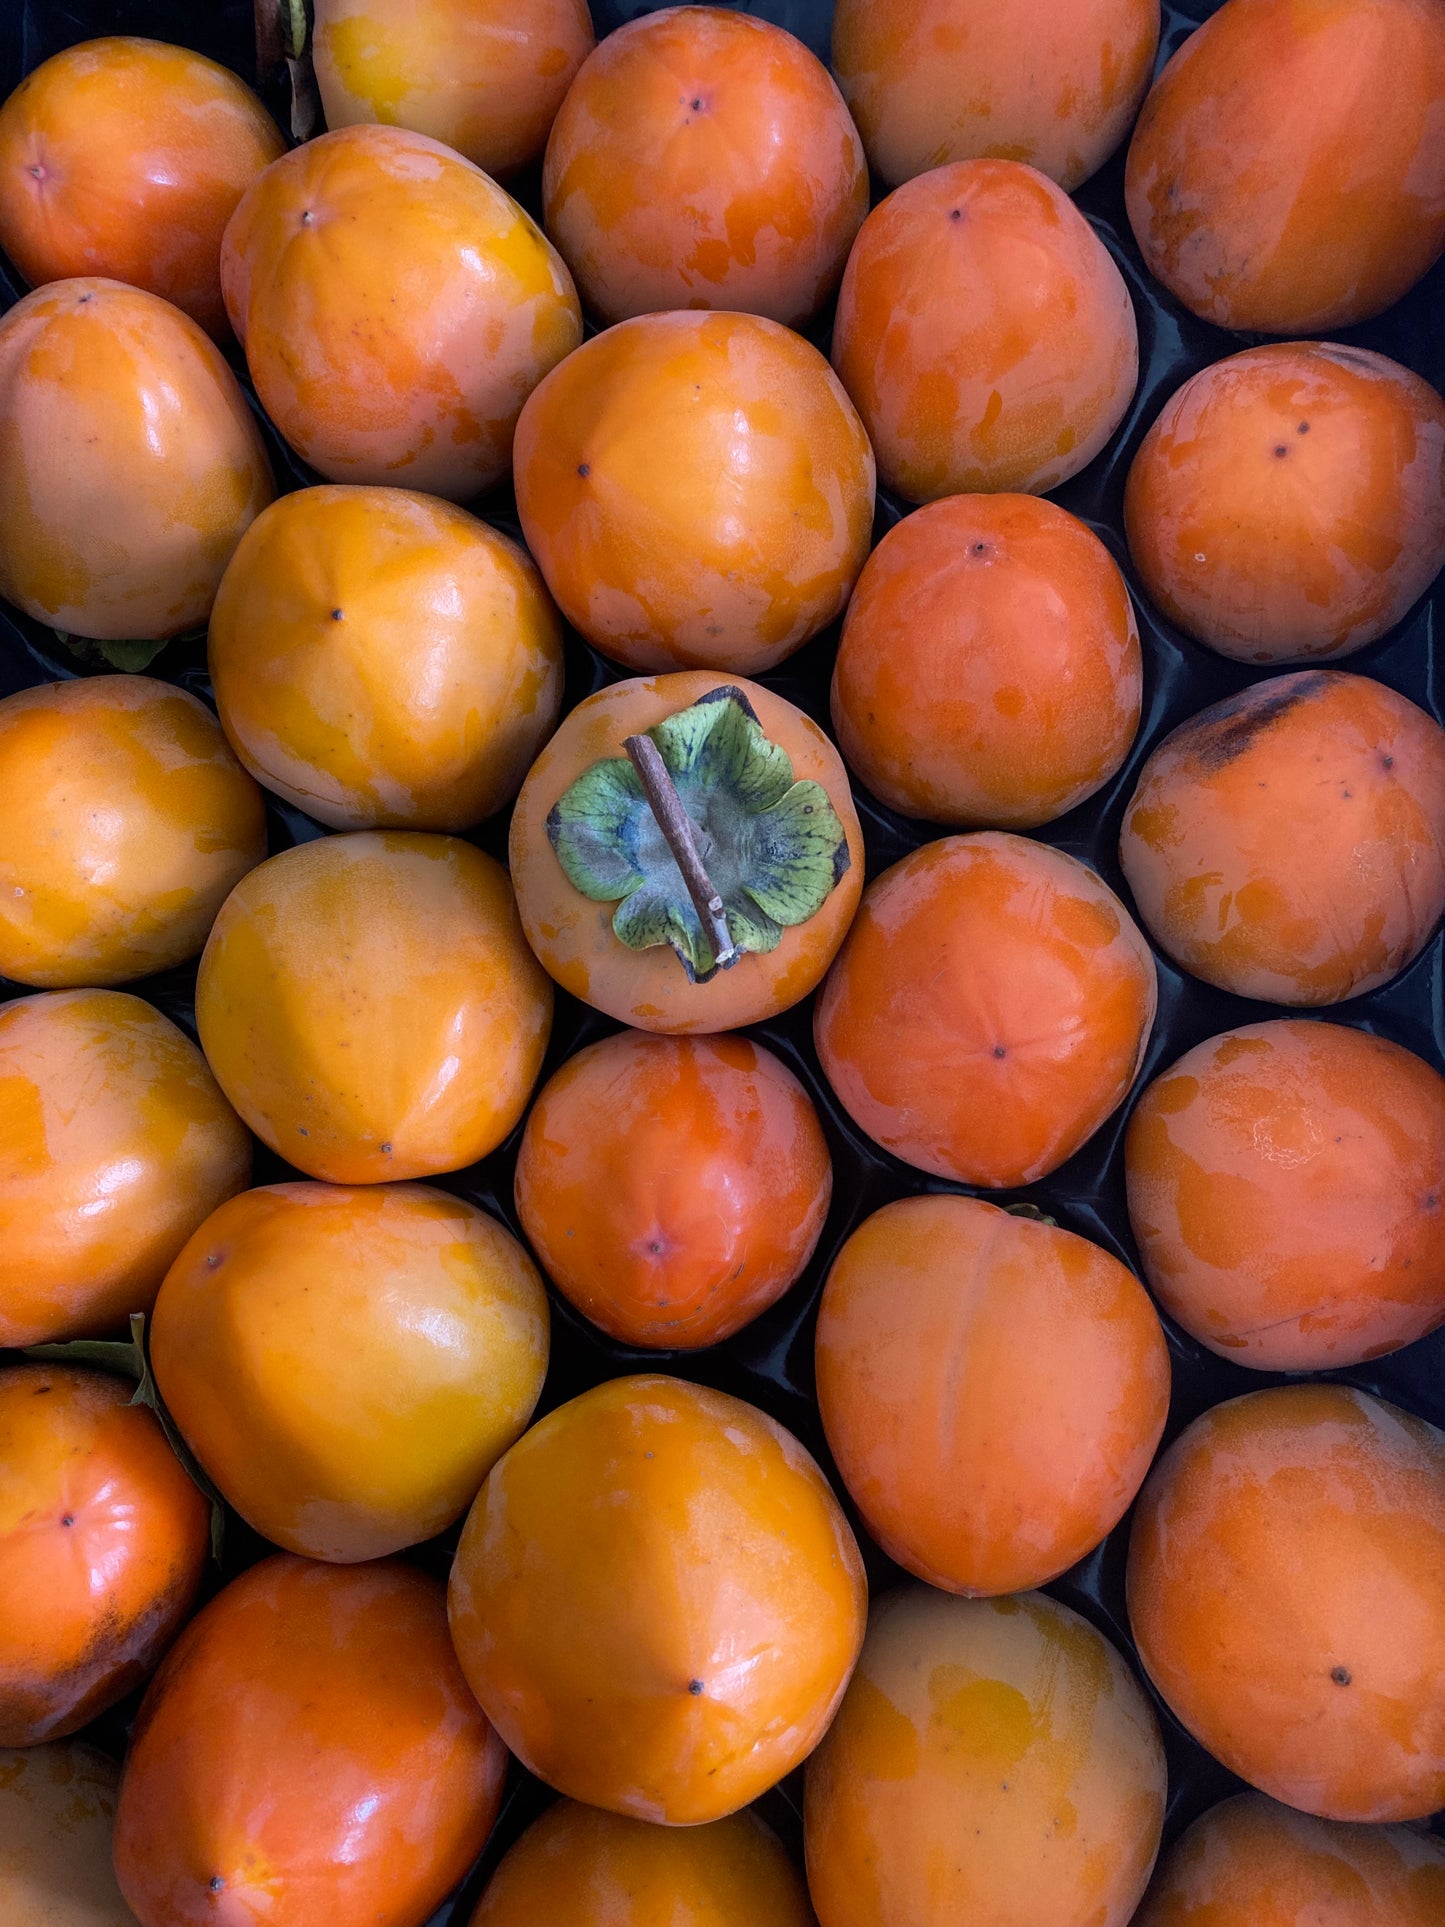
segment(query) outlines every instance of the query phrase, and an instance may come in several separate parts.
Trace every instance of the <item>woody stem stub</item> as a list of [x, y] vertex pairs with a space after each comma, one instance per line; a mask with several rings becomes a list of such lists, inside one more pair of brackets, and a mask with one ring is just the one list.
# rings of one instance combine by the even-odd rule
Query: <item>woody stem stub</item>
[[649, 806], [675, 860], [703, 928], [709, 933], [719, 968], [731, 963], [736, 955], [722, 899], [707, 872], [698, 849], [695, 828], [684, 807], [675, 784], [654, 741], [644, 734], [627, 737], [622, 745], [638, 777]]

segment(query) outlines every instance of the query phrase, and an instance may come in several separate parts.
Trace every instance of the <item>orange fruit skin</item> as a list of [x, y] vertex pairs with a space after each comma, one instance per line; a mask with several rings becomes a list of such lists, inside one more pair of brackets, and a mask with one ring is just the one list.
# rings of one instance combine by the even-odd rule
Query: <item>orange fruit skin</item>
[[815, 1009], [815, 1040], [826, 1075], [848, 1113], [871, 1138], [924, 1171], [984, 1187], [1013, 1187], [1041, 1179], [1071, 1156], [1121, 1103], [1137, 1073], [1154, 1019], [1157, 993], [1153, 956], [1123, 905], [1093, 871], [1060, 851], [1010, 834], [986, 832], [927, 843], [872, 882]]
[[867, 1589], [856, 1543], [822, 1473], [797, 1441], [770, 1417], [730, 1396], [664, 1376], [639, 1376], [602, 1383], [543, 1418], [494, 1466], [469, 1516], [452, 1569], [449, 1604], [452, 1633], [467, 1681], [510, 1748], [533, 1772], [569, 1797], [635, 1818], [682, 1826], [716, 1820], [746, 1805], [798, 1765], [819, 1741], [838, 1704], [862, 1642]]
[[1131, 1535], [1128, 1571], [1129, 1616], [1141, 1658], [1156, 1686], [1184, 1725], [1232, 1772], [1289, 1806], [1330, 1819], [1378, 1822], [1423, 1818], [1445, 1802], [1445, 1443], [1445, 1435], [1423, 1421], [1347, 1385], [1304, 1382], [1232, 1399], [1197, 1419], [1158, 1462], [1141, 1495]]
[[979, 1199], [922, 1195], [885, 1205], [855, 1229], [834, 1261], [820, 1304], [815, 1347], [818, 1401], [832, 1454], [871, 1535], [895, 1561], [936, 1587], [968, 1595], [1018, 1592], [1053, 1579], [1093, 1549], [1119, 1521], [1143, 1481], [1163, 1431], [1169, 1402], [1170, 1368], [1162, 1328], [1146, 1293], [1127, 1268], [1097, 1246], [1053, 1225], [1017, 1219]]
[[525, 944], [505, 869], [457, 838], [384, 830], [317, 839], [273, 858], [227, 900], [201, 960], [196, 995], [197, 1028], [217, 1081], [257, 1136], [308, 1175], [344, 1185], [411, 1178], [459, 1169], [494, 1150], [519, 1120], [541, 1065], [552, 1021], [552, 988]]
[[192, 320], [154, 295], [91, 276], [54, 282], [17, 302], [0, 323], [0, 592], [40, 623], [98, 640], [168, 638], [206, 622], [223, 571], [243, 532], [276, 493], [264, 445], [239, 385], [215, 346]]
[[884, 7], [867, 0], [839, 0], [833, 15], [832, 63], [875, 170], [891, 187], [939, 165], [986, 156], [1026, 162], [1070, 191], [1092, 175], [1124, 139], [1148, 87], [1159, 36], [1160, 0], [1074, 0], [1065, 8], [1050, 0], [892, 0]]
[[1397, 623], [1429, 585], [1445, 551], [1445, 404], [1428, 383], [1380, 354], [1322, 343], [1288, 343], [1252, 349], [1202, 370], [1174, 394], [1148, 433], [1130, 469], [1124, 505], [1130, 550], [1152, 600], [1189, 635], [1235, 660], [1265, 663], [1344, 656], [1372, 642]]
[[136, 1927], [135, 1918], [122, 1899], [111, 1864], [113, 1820], [120, 1769], [109, 1757], [80, 1742], [56, 1743], [0, 1751], [0, 1883], [7, 1901], [7, 1927]]
[[266, 413], [301, 456], [331, 481], [398, 485], [463, 501], [507, 476], [518, 413], [532, 388], [582, 337], [576, 293], [561, 258], [522, 209], [490, 177], [436, 140], [394, 127], [356, 124], [314, 139], [272, 165], [245, 194], [225, 232], [220, 271], [227, 310]]
[[212, 714], [190, 693], [149, 677], [106, 675], [42, 684], [0, 700], [0, 927], [0, 973], [24, 984], [50, 988], [114, 984], [170, 968], [198, 952], [228, 891], [267, 853], [262, 794], [236, 760]]
[[0, 1249], [6, 1253], [7, 1275], [0, 1291], [0, 1346], [19, 1347], [123, 1330], [129, 1312], [149, 1312], [166, 1269], [197, 1224], [250, 1180], [251, 1139], [222, 1096], [199, 1050], [155, 1008], [124, 992], [59, 991], [0, 1004]]
[[586, 0], [316, 0], [313, 34], [314, 67], [327, 125], [332, 130], [365, 121], [399, 125], [441, 141], [492, 176], [504, 177], [540, 158], [553, 120], [575, 73], [596, 42]]
[[1119, 769], [1138, 730], [1143, 669], [1136, 622], [1124, 579], [1107, 550], [1084, 524], [1053, 504], [1027, 495], [957, 495], [921, 508], [891, 529], [868, 559], [849, 603], [831, 686], [833, 726], [846, 759], [872, 793], [899, 812], [953, 826], [1027, 829], [1051, 820], [1095, 793]]
[[549, 1809], [506, 1854], [471, 1917], [471, 1927], [536, 1927], [539, 1922], [564, 1922], [573, 1927], [741, 1927], [817, 1927], [804, 1885], [774, 1833], [750, 1810], [690, 1829], [664, 1828], [562, 1800]]
[[871, 545], [875, 472], [867, 435], [843, 388], [815, 347], [773, 322], [750, 315], [674, 313], [640, 316], [594, 337], [536, 387], [518, 424], [515, 461], [516, 502], [529, 548], [567, 618], [602, 652], [634, 669], [720, 668], [752, 675], [776, 665], [839, 615]]
[[189, 1615], [203, 1574], [209, 1546], [209, 1506], [173, 1454], [153, 1413], [130, 1404], [134, 1383], [108, 1373], [26, 1362], [0, 1368], [0, 1746], [24, 1746], [71, 1734], [128, 1694], [149, 1673]]
[[[536, 761], [519, 795], [511, 821], [509, 861], [526, 938], [550, 975], [573, 995], [632, 1027], [666, 1033], [719, 1032], [762, 1021], [802, 1000], [823, 978], [853, 917], [863, 890], [863, 841], [845, 769], [828, 736], [800, 710], [757, 684], [713, 673], [691, 672], [617, 682], [586, 699], [570, 712]], [[767, 737], [787, 750], [797, 779], [820, 782], [846, 829], [850, 864], [814, 918], [786, 929], [771, 954], [748, 954], [704, 983], [691, 982], [670, 946], [631, 951], [612, 933], [613, 904], [590, 901], [568, 881], [547, 837], [547, 815], [575, 780], [600, 759], [621, 757], [623, 742], [720, 687], [737, 687], [751, 704]]]
[[937, 168], [897, 189], [869, 215], [851, 252], [839, 294], [831, 358], [868, 431], [883, 483], [914, 502], [971, 492], [1048, 492], [1083, 468], [1100, 452], [1128, 408], [1138, 375], [1137, 327], [1127, 287], [1107, 251], [1061, 189], [1039, 172], [1013, 160], [979, 159]]
[[143, 1700], [125, 1767], [116, 1822], [115, 1863], [122, 1891], [144, 1927], [321, 1927], [421, 1926], [478, 1854], [499, 1809], [506, 1753], [468, 1692], [447, 1637], [442, 1582], [396, 1561], [338, 1568], [278, 1554], [249, 1569], [222, 1591], [188, 1628]]
[[232, 72], [191, 50], [136, 37], [111, 37], [71, 46], [32, 70], [0, 108], [0, 243], [31, 287], [72, 276], [100, 275], [147, 290], [179, 307], [215, 338], [229, 333], [220, 287], [219, 260], [223, 230], [247, 186], [286, 149], [283, 135], [257, 97]]
[[209, 629], [209, 663], [221, 720], [243, 763], [268, 787], [330, 827], [462, 830], [491, 815], [510, 800], [558, 718], [563, 678], [561, 622], [535, 566], [520, 546], [448, 502], [398, 489], [322, 485], [279, 498], [247, 532], [221, 584]]
[[518, 1242], [485, 1212], [442, 1191], [416, 1184], [350, 1187], [285, 1182], [248, 1191], [215, 1211], [191, 1238], [165, 1277], [151, 1329], [152, 1368], [167, 1409], [212, 1481], [258, 1533], [287, 1550], [342, 1564], [378, 1557], [432, 1537], [465, 1512], [494, 1461], [522, 1433], [540, 1394], [548, 1356], [548, 1312], [542, 1279]]
[[1363, 676], [1313, 669], [1260, 682], [1186, 721], [1161, 743], [1145, 765], [1122, 824], [1119, 859], [1141, 915], [1155, 940], [1185, 971], [1240, 995], [1287, 1005], [1319, 1006], [1358, 996], [1391, 978], [1423, 949], [1445, 906], [1445, 733], [1430, 716], [1393, 690]]
[[1434, 1927], [1445, 1912], [1445, 1844], [1412, 1828], [1340, 1824], [1307, 1816], [1257, 1794], [1240, 1794], [1206, 1811], [1163, 1858], [1133, 1927], [1296, 1927], [1305, 1920], [1326, 1927]]
[[1125, 179], [1129, 217], [1148, 268], [1187, 308], [1224, 328], [1301, 335], [1353, 325], [1393, 304], [1428, 270], [1445, 245], [1445, 152], [1439, 138], [1440, 97], [1445, 90], [1445, 20], [1434, 0], [1229, 0], [1174, 55], [1147, 97], [1130, 146]]
[[1245, 1026], [1200, 1043], [1147, 1087], [1131, 1118], [1124, 1149], [1130, 1216], [1149, 1285], [1168, 1313], [1210, 1349], [1237, 1362], [1267, 1370], [1315, 1371], [1357, 1364], [1412, 1343], [1445, 1319], [1445, 1079], [1426, 1062], [1385, 1039], [1326, 1022], [1287, 1020]]
[[851, 244], [868, 210], [868, 178], [864, 149], [833, 78], [805, 45], [777, 25], [717, 7], [688, 5], [644, 15], [607, 36], [574, 79], [549, 136], [544, 172], [546, 227], [567, 260], [588, 308], [608, 324], [651, 311], [693, 308], [738, 310], [797, 327], [805, 324], [835, 291]]
[[1160, 1838], [1167, 1782], [1163, 1749], [1149, 1704], [1121, 1656], [1087, 1621], [1043, 1594], [971, 1602], [910, 1584], [875, 1602], [863, 1654], [836, 1721], [807, 1766], [805, 1816], [809, 1887], [821, 1927], [952, 1927], [964, 1920], [987, 1920], [991, 1927], [1125, 1927], [1148, 1878]]
[[546, 1273], [574, 1306], [612, 1337], [630, 1346], [694, 1348], [721, 1342], [769, 1307], [797, 1280], [818, 1243], [832, 1194], [831, 1158], [814, 1107], [798, 1079], [768, 1049], [732, 1035], [672, 1038], [626, 1031], [580, 1051], [559, 1069], [537, 1097], [523, 1135], [514, 1179], [518, 1215]]

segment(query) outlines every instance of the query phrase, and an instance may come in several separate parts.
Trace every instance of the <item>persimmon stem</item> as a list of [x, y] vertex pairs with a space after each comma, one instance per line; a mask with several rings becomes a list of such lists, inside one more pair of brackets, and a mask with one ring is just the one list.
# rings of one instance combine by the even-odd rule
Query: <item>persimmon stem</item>
[[697, 847], [695, 827], [686, 812], [671, 775], [655, 743], [646, 735], [633, 735], [624, 740], [623, 747], [636, 772], [650, 808], [682, 876], [698, 916], [711, 941], [717, 967], [725, 967], [735, 960], [737, 953], [729, 930], [722, 898], [709, 877]]

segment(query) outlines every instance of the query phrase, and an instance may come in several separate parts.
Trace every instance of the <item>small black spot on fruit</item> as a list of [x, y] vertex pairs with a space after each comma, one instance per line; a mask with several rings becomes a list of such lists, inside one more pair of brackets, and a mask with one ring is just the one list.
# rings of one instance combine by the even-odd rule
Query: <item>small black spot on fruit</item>
[[999, 1045], [994, 1045], [992, 1053], [995, 1059], [1004, 1059], [1007, 1055], [1006, 1047]]
[[689, 1693], [693, 1696], [698, 1696], [702, 1694], [704, 1690], [704, 1682], [699, 1679], [693, 1679], [689, 1681], [688, 1688]]
[[1287, 445], [1281, 444], [1275, 446], [1274, 451], [1275, 458], [1281, 458], [1286, 456], [1288, 452]]
[[61, 1517], [60, 1522], [61, 1526], [67, 1528], [72, 1527], [74, 1523], [74, 1516], [68, 1513]]
[[343, 612], [341, 608], [332, 609], [331, 616], [332, 621], [339, 621], [343, 619]]
[[1309, 432], [1310, 425], [1307, 420], [1298, 424], [1297, 433], [1301, 434], [1305, 434]]
[[578, 465], [577, 472], [580, 477], [585, 478], [589, 476], [590, 472], [590, 465], [585, 462]]
[[1330, 1677], [1335, 1684], [1342, 1686], [1349, 1686], [1353, 1679], [1348, 1669], [1342, 1666], [1337, 1666], [1332, 1669]]

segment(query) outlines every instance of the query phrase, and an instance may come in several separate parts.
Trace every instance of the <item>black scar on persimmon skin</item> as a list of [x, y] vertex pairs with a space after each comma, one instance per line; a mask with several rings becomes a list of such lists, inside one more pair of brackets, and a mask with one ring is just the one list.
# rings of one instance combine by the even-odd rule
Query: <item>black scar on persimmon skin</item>
[[[1243, 690], [1181, 723], [1154, 751], [1156, 757], [1166, 749], [1194, 758], [1205, 772], [1216, 773], [1247, 752], [1282, 717], [1321, 694], [1331, 683], [1344, 679], [1334, 671], [1306, 670]], [[1289, 688], [1278, 687], [1279, 682], [1289, 683]]]

